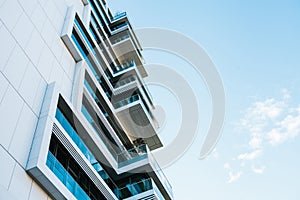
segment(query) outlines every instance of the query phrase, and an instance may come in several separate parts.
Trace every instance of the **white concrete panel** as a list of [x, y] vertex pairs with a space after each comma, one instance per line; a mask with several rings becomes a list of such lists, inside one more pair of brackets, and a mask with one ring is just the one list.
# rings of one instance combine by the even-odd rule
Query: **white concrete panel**
[[30, 16], [36, 7], [37, 5], [37, 0], [32, 0], [28, 1], [28, 0], [26, 1], [22, 0], [18, 0], [18, 1], [21, 6], [29, 16]]
[[47, 84], [45, 80], [43, 79], [41, 79], [37, 89], [35, 98], [33, 106], [33, 108], [32, 108], [35, 114], [38, 116], [40, 112], [41, 107], [43, 102], [44, 96], [47, 86]]
[[[4, 187], [6, 189], [8, 189], [9, 183], [11, 179], [13, 172], [15, 164], [16, 163], [14, 159], [8, 154], [6, 150], [4, 150], [0, 145], [0, 155], [2, 165], [1, 163], [0, 167], [0, 185]], [[4, 163], [6, 164], [3, 164]]]
[[29, 60], [19, 45], [17, 45], [9, 59], [5, 68], [4, 69], [3, 73], [7, 78], [12, 85], [16, 88], [19, 88], [20, 84], [29, 62]]
[[64, 74], [62, 87], [61, 87], [63, 95], [70, 101], [71, 101], [72, 84], [71, 80]]
[[0, 75], [0, 106], [2, 101], [2, 100], [7, 90], [9, 84], [8, 82], [2, 74], [1, 72]]
[[39, 187], [37, 183], [33, 182], [29, 198], [29, 200], [46, 200], [48, 199], [48, 195], [44, 192], [46, 191], [43, 191], [41, 187]]
[[34, 28], [33, 24], [32, 23], [25, 13], [23, 13], [21, 17], [19, 19], [15, 27], [13, 28], [12, 33], [16, 39], [17, 41], [24, 50], [28, 42], [30, 38], [32, 32]]
[[55, 37], [53, 42], [51, 46], [51, 49], [54, 55], [59, 62], [62, 56], [62, 51], [65, 51], [65, 46], [61, 38], [59, 37]]
[[67, 74], [67, 76], [71, 79], [73, 79], [74, 72], [75, 66], [75, 61], [69, 51], [67, 49], [63, 51], [62, 56], [60, 63], [64, 70]]
[[0, 106], [0, 111], [1, 131], [1, 138], [0, 142], [3, 146], [4, 148], [8, 149], [8, 146], [14, 131], [19, 118], [19, 116], [23, 106], [23, 102], [14, 89], [10, 86], [7, 91], [4, 97]]
[[17, 0], [8, 0], [4, 2], [4, 3], [0, 8], [0, 18], [9, 30], [11, 31], [16, 24], [19, 18], [23, 12], [23, 11], [21, 7], [18, 3]]
[[37, 70], [33, 65], [30, 61], [23, 78], [20, 86], [19, 91], [20, 94], [27, 103], [29, 105], [32, 107], [33, 107], [34, 102], [37, 91], [39, 87], [40, 82], [42, 78], [38, 71]]
[[24, 104], [19, 120], [17, 125], [11, 142], [9, 147], [9, 151], [10, 153], [18, 162], [25, 169], [26, 165], [32, 142], [35, 130], [37, 124], [38, 118], [26, 104]]
[[65, 16], [67, 12], [68, 7], [67, 3], [63, 0], [54, 0], [54, 2], [58, 10], [63, 17], [65, 17]]
[[0, 44], [1, 42], [0, 49], [0, 71], [3, 71], [4, 68], [13, 50], [16, 45], [15, 39], [12, 36], [7, 30], [5, 26], [3, 24], [0, 29]]
[[28, 43], [25, 49], [25, 51], [28, 56], [34, 65], [37, 66], [40, 56], [45, 45], [45, 43], [41, 37], [39, 32], [36, 30], [34, 30]]
[[48, 18], [46, 18], [41, 34], [42, 37], [49, 47], [51, 47], [53, 41], [55, 36], [57, 35], [58, 38], [58, 35], [55, 30], [53, 26]]
[[59, 63], [58, 63], [56, 59], [54, 59], [54, 60], [51, 73], [50, 79], [49, 83], [54, 82], [56, 81], [58, 86], [61, 87], [62, 83], [63, 83], [62, 80], [64, 73], [63, 69], [62, 68]]
[[47, 46], [46, 45], [44, 49], [39, 60], [38, 67], [37, 66], [38, 71], [39, 71], [46, 81], [49, 81], [50, 75], [51, 75], [52, 65], [54, 58], [53, 54]]
[[64, 15], [61, 14], [58, 10], [54, 2], [52, 1], [47, 1], [44, 7], [43, 7], [47, 15], [55, 29], [58, 34], [61, 32], [62, 24], [64, 20]]
[[16, 165], [13, 174], [11, 182], [9, 187], [9, 191], [15, 195], [16, 199], [21, 199], [19, 200], [28, 199], [29, 197], [30, 190], [31, 188], [32, 180], [29, 176], [24, 170], [24, 169], [17, 164]]
[[6, 200], [8, 199], [9, 200], [16, 200], [15, 196], [13, 195], [15, 194], [13, 194], [6, 189], [0, 185], [0, 199], [3, 200], [1, 199]]
[[31, 16], [32, 17], [30, 17], [33, 23], [38, 31], [41, 32], [46, 19], [47, 18], [45, 13], [44, 12], [44, 11], [40, 5], [38, 3]]
[[40, 3], [42, 7], [44, 7], [48, 0], [38, 0]]
[[0, 0], [0, 8], [2, 5], [5, 1], [6, 0]]

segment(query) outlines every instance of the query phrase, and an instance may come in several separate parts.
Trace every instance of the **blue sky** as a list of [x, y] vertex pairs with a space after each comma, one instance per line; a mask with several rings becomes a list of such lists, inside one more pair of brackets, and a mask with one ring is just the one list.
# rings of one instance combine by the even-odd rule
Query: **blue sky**
[[[226, 94], [226, 119], [223, 134], [213, 154], [205, 160], [198, 159], [202, 143], [208, 127], [211, 114], [209, 94], [202, 79], [194, 73], [192, 67], [177, 57], [164, 52], [145, 50], [144, 53], [147, 63], [158, 63], [170, 66], [184, 76], [194, 90], [198, 100], [200, 124], [197, 137], [188, 151], [172, 165], [164, 169], [173, 186], [176, 199], [204, 199], [211, 200], [228, 199], [233, 200], [298, 199], [300, 195], [299, 187], [300, 183], [300, 160], [297, 154], [300, 150], [300, 86], [300, 1], [239, 1], [235, 0], [221, 1], [188, 1], [167, 0], [163, 1], [153, 0], [112, 0], [108, 3], [113, 11], [127, 11], [132, 24], [134, 28], [153, 27], [172, 29], [192, 38], [206, 50], [218, 69], [223, 80]], [[164, 108], [167, 116], [166, 122], [160, 133], [166, 145], [175, 137], [181, 120], [180, 107], [172, 94], [157, 86], [150, 86], [155, 102]]]

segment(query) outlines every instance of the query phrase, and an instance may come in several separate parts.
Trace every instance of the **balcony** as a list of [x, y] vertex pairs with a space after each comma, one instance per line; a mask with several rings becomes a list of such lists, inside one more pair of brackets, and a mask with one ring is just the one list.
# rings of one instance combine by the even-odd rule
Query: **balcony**
[[115, 84], [115, 88], [118, 88], [122, 86], [126, 85], [130, 83], [132, 83], [132, 82], [137, 80], [136, 76], [129, 76], [129, 77], [122, 79]]
[[121, 63], [128, 60], [134, 60], [135, 63], [138, 69], [142, 76], [142, 77], [146, 77], [147, 73], [143, 65], [144, 61], [143, 57], [141, 53], [142, 48], [139, 43], [137, 39], [135, 34], [130, 27], [130, 23], [129, 25], [128, 22], [123, 22], [111, 27], [112, 32], [112, 36], [109, 38], [116, 56]]
[[119, 20], [127, 16], [126, 12], [119, 12], [115, 14], [112, 20], [112, 23], [115, 21]]
[[112, 47], [118, 59], [121, 63], [128, 60], [133, 59], [140, 73], [143, 78], [147, 76], [148, 75], [143, 65], [144, 60], [140, 52], [141, 51], [137, 49], [132, 39], [129, 34], [122, 34], [124, 35], [120, 35], [120, 37], [113, 37], [110, 39], [112, 44]]
[[[172, 189], [170, 184], [145, 143], [129, 150], [122, 150], [122, 152], [117, 154], [115, 151], [110, 151], [115, 159], [117, 164], [117, 167], [122, 173], [124, 168], [132, 169], [138, 167], [142, 167], [146, 171], [155, 172], [150, 175], [152, 179], [146, 180], [142, 183], [132, 183], [128, 184], [123, 188], [118, 187], [109, 175], [103, 170], [102, 166], [71, 125], [59, 109], [56, 109], [56, 118], [59, 123], [58, 127], [62, 126], [62, 127], [70, 137], [75, 144], [79, 149], [88, 162], [95, 170], [110, 188], [119, 199], [130, 198], [150, 190], [157, 195], [165, 196], [165, 199], [170, 196], [172, 199]], [[78, 195], [83, 196], [87, 195], [82, 190], [69, 176], [59, 164], [56, 160], [51, 157], [51, 153], [48, 153], [47, 165], [77, 198]], [[110, 143], [106, 138], [100, 137], [108, 149], [113, 149]], [[156, 185], [153, 181], [159, 182]]]
[[47, 161], [46, 159], [46, 164], [49, 168], [56, 176], [68, 189], [77, 199], [87, 200], [91, 199], [90, 198], [79, 185], [74, 179], [66, 170], [59, 161], [55, 158], [51, 152], [48, 152]]
[[125, 61], [120, 65], [112, 67], [113, 72], [116, 74], [117, 74], [127, 69], [131, 68], [135, 66], [134, 60], [129, 60], [131, 61]]
[[144, 138], [150, 149], [153, 150], [163, 146], [156, 132], [157, 128], [158, 128], [158, 124], [155, 118], [152, 113], [151, 107], [147, 104], [145, 99], [141, 95], [137, 93], [127, 97], [125, 97], [121, 94], [117, 99], [112, 98], [112, 102], [114, 106], [116, 114], [120, 122], [128, 137], [133, 141], [139, 138]]
[[132, 200], [136, 199], [145, 198], [149, 196], [154, 196], [159, 199], [164, 199], [164, 198], [160, 191], [153, 180], [154, 179], [148, 178], [150, 179], [144, 179], [138, 182], [135, 182], [127, 184], [125, 187], [121, 188], [119, 188], [118, 193], [115, 195], [120, 199]]
[[[143, 144], [139, 146], [127, 151], [120, 153], [117, 158], [118, 167], [121, 173], [124, 172], [147, 172], [151, 178], [151, 180], [154, 184], [151, 185], [153, 190], [157, 190], [157, 194], [165, 197], [162, 199], [173, 199], [173, 194], [172, 187], [166, 177], [162, 170], [153, 156], [150, 150], [146, 144]], [[144, 192], [143, 190], [136, 188], [140, 185], [145, 186], [143, 182], [140, 184], [134, 184], [126, 189], [127, 188], [123, 188], [126, 194], [130, 194], [134, 195], [138, 194], [137, 191]]]

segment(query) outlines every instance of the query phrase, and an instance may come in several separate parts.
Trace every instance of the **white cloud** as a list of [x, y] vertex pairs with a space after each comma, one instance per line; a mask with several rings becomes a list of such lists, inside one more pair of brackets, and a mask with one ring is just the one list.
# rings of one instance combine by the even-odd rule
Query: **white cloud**
[[260, 101], [254, 102], [252, 106], [248, 108], [247, 112], [246, 113], [246, 117], [254, 119], [263, 119], [265, 120], [270, 119], [274, 119], [278, 117], [282, 112], [285, 106], [285, 102], [276, 100], [274, 98], [270, 98], [263, 101]]
[[294, 138], [299, 134], [300, 130], [300, 112], [298, 108], [294, 108], [296, 109], [290, 109], [290, 113], [281, 120], [282, 121], [277, 122], [277, 126], [269, 131], [266, 135], [267, 135], [268, 142], [273, 145], [277, 145], [282, 143], [289, 139], [293, 139]]
[[294, 107], [288, 104], [291, 97], [290, 92], [286, 89], [281, 89], [282, 97], [280, 100], [273, 98], [269, 98], [262, 101], [256, 101], [248, 108], [246, 110], [243, 118], [239, 121], [238, 126], [244, 132], [248, 133], [250, 137], [249, 139], [248, 146], [250, 149], [257, 150], [264, 148], [266, 144], [277, 145], [294, 138], [300, 133], [300, 106]]
[[285, 88], [281, 90], [282, 95], [285, 100], [292, 98], [291, 97], [290, 92], [286, 89]]
[[234, 173], [230, 171], [229, 174], [228, 183], [232, 183], [238, 181], [240, 178], [242, 174], [242, 172], [240, 171], [234, 174]]
[[231, 163], [226, 162], [224, 165], [224, 170], [225, 168], [228, 172], [228, 181], [226, 182], [231, 183], [238, 181], [240, 178], [242, 174], [242, 171], [236, 172], [238, 173], [233, 173], [232, 168], [230, 164]]
[[237, 159], [240, 160], [253, 160], [262, 155], [262, 151], [260, 150], [255, 150], [255, 151], [248, 153], [246, 153], [238, 155]]
[[261, 159], [262, 155], [266, 148], [271, 148], [272, 146], [282, 144], [287, 141], [296, 138], [300, 132], [300, 106], [295, 106], [290, 104], [291, 95], [287, 89], [283, 89], [281, 92], [281, 98], [268, 98], [260, 101], [256, 101], [247, 108], [243, 114], [243, 117], [237, 122], [237, 130], [249, 136], [246, 139], [246, 144], [240, 146], [247, 152], [239, 154], [232, 159], [229, 163], [225, 163], [224, 168], [228, 170], [229, 176], [228, 182], [230, 183], [238, 180], [242, 174], [242, 171], [235, 169], [238, 173], [233, 174], [233, 167], [231, 166], [232, 162], [241, 162], [236, 166], [241, 169], [247, 170], [247, 165], [253, 173], [259, 174], [263, 174], [266, 168], [265, 166], [259, 167], [255, 167], [254, 163], [256, 163], [258, 159]]
[[263, 174], [266, 167], [264, 166], [258, 168], [254, 166], [252, 166], [252, 171], [257, 174]]
[[231, 168], [230, 164], [228, 162], [224, 164], [224, 169], [230, 170]]
[[263, 140], [263, 139], [260, 134], [256, 134], [252, 135], [252, 136], [248, 144], [249, 144], [249, 146], [253, 149], [257, 149], [261, 148]]

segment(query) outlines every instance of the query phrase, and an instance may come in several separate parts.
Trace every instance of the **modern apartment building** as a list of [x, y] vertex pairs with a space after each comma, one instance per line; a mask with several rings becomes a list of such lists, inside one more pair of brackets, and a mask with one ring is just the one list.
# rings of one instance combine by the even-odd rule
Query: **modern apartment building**
[[141, 46], [125, 13], [112, 14], [105, 0], [0, 0], [0, 160], [0, 199], [10, 200], [77, 199], [129, 199], [173, 199], [171, 186], [164, 174], [150, 152], [163, 146], [157, 132], [158, 125], [153, 115], [154, 105], [143, 79], [148, 75], [145, 69]]

